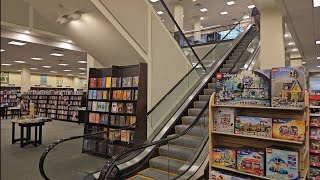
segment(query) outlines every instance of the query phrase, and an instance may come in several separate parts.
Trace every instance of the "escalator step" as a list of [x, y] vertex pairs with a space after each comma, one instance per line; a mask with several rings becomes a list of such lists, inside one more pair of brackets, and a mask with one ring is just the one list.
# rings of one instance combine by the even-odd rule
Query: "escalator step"
[[223, 64], [223, 68], [232, 68], [233, 64]]
[[[206, 104], [206, 102], [200, 101], [195, 101], [194, 104], [194, 108], [197, 108], [202, 109]], [[213, 88], [212, 90], [214, 90]]]
[[149, 161], [149, 164], [151, 168], [159, 169], [165, 171], [172, 173], [177, 174], [179, 169], [185, 164], [189, 162], [174, 159], [166, 157], [161, 156], [157, 156]]
[[[187, 125], [191, 125], [196, 119], [196, 117], [192, 116], [186, 116], [182, 117], [182, 123]], [[197, 126], [199, 123], [199, 126], [208, 126], [208, 118], [203, 118], [201, 119], [200, 119], [198, 123], [197, 122]]]
[[211, 96], [212, 95], [199, 95], [199, 100], [201, 101], [205, 101], [206, 102], [210, 100]]
[[[208, 129], [206, 126], [197, 126], [193, 127], [188, 133], [187, 131], [187, 135], [193, 136], [202, 137], [207, 135]], [[175, 127], [175, 132], [176, 134], [180, 134], [184, 131], [190, 126], [188, 125], [181, 124], [176, 126]]]
[[136, 175], [132, 177], [126, 180], [155, 180], [155, 179], [147, 177], [140, 175]]
[[[184, 135], [180, 137], [175, 139], [168, 142], [169, 144], [173, 144], [175, 145], [188, 147], [193, 148], [198, 148], [202, 141], [202, 138], [200, 137], [185, 135]], [[175, 136], [178, 134], [172, 134], [167, 137], [170, 137]]]
[[230, 68], [221, 68], [219, 69], [220, 73], [230, 73], [228, 72], [232, 69]]
[[165, 171], [153, 168], [148, 168], [138, 173], [139, 174], [144, 176], [145, 177], [151, 178], [157, 180], [169, 180], [173, 179], [178, 175], [176, 174]]
[[216, 87], [216, 83], [215, 82], [217, 81], [212, 81], [215, 83], [208, 83], [208, 88], [211, 89], [215, 89]]
[[237, 59], [232, 60], [230, 59], [226, 61], [226, 64], [233, 64], [231, 65], [235, 64], [236, 60]]
[[202, 109], [194, 108], [189, 108], [188, 111], [188, 115], [191, 116], [197, 116], [201, 113]]
[[192, 160], [194, 154], [196, 153], [196, 149], [188, 147], [180, 146], [169, 144], [162, 146], [159, 148], [159, 152], [160, 156], [163, 156], [179, 160], [186, 161], [191, 161], [191, 158]]
[[204, 89], [204, 94], [207, 95], [211, 95], [216, 91], [213, 89]]

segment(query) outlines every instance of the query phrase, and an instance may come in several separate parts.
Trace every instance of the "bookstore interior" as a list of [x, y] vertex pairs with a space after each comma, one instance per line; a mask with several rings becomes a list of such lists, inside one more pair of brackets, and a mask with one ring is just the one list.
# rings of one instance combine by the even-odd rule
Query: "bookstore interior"
[[[179, 27], [163, 0], [145, 1], [149, 3], [164, 3], [160, 13], [158, 4], [150, 7], [148, 23], [152, 24], [145, 33], [149, 35], [160, 33], [159, 37], [152, 37], [146, 50], [135, 34], [140, 34], [127, 27], [128, 19], [115, 18], [120, 14], [105, 12], [99, 0], [91, 0], [106, 17], [119, 36], [129, 38], [123, 41], [135, 47], [127, 51], [124, 47], [123, 54], [116, 53], [118, 57], [135, 58], [135, 54], [152, 53], [144, 56], [145, 60], [127, 61], [122, 62], [105, 60], [98, 62], [99, 51], [104, 51], [81, 39], [90, 39], [88, 34], [82, 32], [78, 38], [76, 32], [71, 40], [61, 40], [59, 35], [50, 40], [51, 32], [41, 36], [42, 30], [16, 30], [8, 23], [1, 21], [1, 89], [0, 93], [1, 111], [1, 179], [8, 180], [81, 180], [127, 179], [134, 180], [172, 180], [176, 179], [207, 180], [254, 180], [258, 179], [279, 180], [320, 180], [320, 57], [319, 40], [313, 48], [319, 51], [308, 57], [308, 64], [304, 58], [308, 55], [287, 60], [290, 53], [286, 44], [283, 52], [286, 58], [282, 66], [272, 66], [279, 63], [272, 59], [267, 63], [261, 62], [267, 60], [263, 50], [273, 48], [261, 41], [266, 31], [252, 14], [254, 6], [251, 1], [245, 5], [250, 15], [242, 13], [243, 18], [226, 29], [220, 29], [205, 35], [209, 37], [213, 35], [220, 37], [212, 44], [195, 42], [197, 31], [185, 31], [178, 27], [172, 35], [166, 23]], [[59, 12], [58, 25], [69, 23], [73, 25], [81, 25], [77, 20], [88, 17], [81, 11], [72, 11], [74, 14], [63, 15]], [[291, 35], [293, 23], [287, 22], [285, 32], [281, 31], [281, 40], [291, 47], [298, 42], [297, 32]], [[156, 53], [157, 48], [156, 39], [164, 50]], [[239, 2], [227, 1], [227, 8]], [[114, 46], [124, 45], [120, 37]], [[309, 64], [310, 59], [315, 60], [316, 64]], [[202, 7], [201, 14], [209, 10]], [[180, 6], [172, 8], [179, 12]], [[199, 16], [199, 22], [206, 19]], [[66, 8], [60, 3], [59, 9]], [[168, 33], [163, 35], [156, 30]], [[113, 25], [125, 20], [123, 24]], [[274, 55], [278, 51], [274, 46]], [[187, 39], [192, 39], [192, 46]], [[299, 46], [299, 51], [306, 50]], [[168, 12], [170, 16], [163, 18]], [[132, 49], [137, 52], [130, 54]], [[20, 25], [13, 26], [19, 29]]]

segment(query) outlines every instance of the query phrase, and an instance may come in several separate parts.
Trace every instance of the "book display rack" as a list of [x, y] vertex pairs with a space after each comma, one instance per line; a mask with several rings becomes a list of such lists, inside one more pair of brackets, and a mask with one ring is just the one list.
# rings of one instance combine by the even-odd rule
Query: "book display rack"
[[18, 105], [19, 99], [18, 94], [19, 96], [20, 90], [22, 88], [18, 87], [4, 86], [1, 86], [0, 94], [0, 98], [1, 104], [8, 104], [8, 107], [13, 107]]
[[[289, 177], [300, 179], [307, 179], [309, 166], [309, 114], [310, 112], [308, 107], [295, 107], [291, 108], [287, 107], [276, 107], [221, 105], [215, 103], [216, 93], [211, 96], [209, 111], [209, 177], [215, 180], [217, 176], [229, 177], [236, 176], [240, 179], [245, 179], [249, 178], [258, 179], [286, 179]], [[304, 103], [307, 105], [309, 101], [309, 93], [305, 93]]]
[[74, 91], [73, 88], [48, 88], [32, 87], [30, 91], [29, 91], [27, 95], [23, 95], [23, 99], [28, 99], [28, 105], [30, 101], [35, 104], [35, 110], [37, 115], [49, 117], [53, 119], [58, 120], [78, 123], [78, 107], [81, 107], [81, 105], [83, 90]]
[[312, 90], [310, 93], [310, 172], [309, 179], [319, 180], [320, 178], [320, 90]]
[[[142, 144], [146, 139], [147, 133], [145, 116], [147, 111], [147, 66], [144, 62], [137, 65], [125, 66], [113, 66], [109, 68], [103, 68], [99, 69], [91, 68], [89, 72], [89, 84], [87, 100], [87, 106], [88, 118], [85, 124], [84, 133], [86, 134], [100, 131], [111, 130], [111, 132], [92, 138], [84, 138], [83, 143], [83, 152], [107, 158], [121, 152], [128, 147], [132, 147], [138, 144]], [[128, 130], [117, 130], [117, 129], [135, 124], [135, 126]]]

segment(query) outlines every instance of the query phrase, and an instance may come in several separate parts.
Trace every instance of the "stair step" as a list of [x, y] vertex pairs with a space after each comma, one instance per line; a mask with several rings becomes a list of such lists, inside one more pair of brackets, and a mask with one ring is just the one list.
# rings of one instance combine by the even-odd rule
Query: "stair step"
[[[182, 118], [182, 124], [190, 125], [195, 121], [196, 117], [192, 116], [185, 116], [183, 117]], [[209, 121], [208, 118], [204, 118], [200, 119], [198, 123], [199, 125], [203, 125], [207, 126]], [[204, 123], [203, 121], [204, 119]]]
[[199, 100], [202, 101], [206, 101], [206, 102], [210, 100], [211, 95], [199, 95]]
[[[175, 145], [188, 147], [193, 148], [198, 148], [202, 141], [202, 138], [200, 137], [185, 135], [184, 135], [180, 137], [170, 141], [167, 143]], [[167, 137], [170, 137], [175, 136], [178, 134], [172, 134]]]
[[153, 168], [169, 172], [176, 174], [178, 174], [178, 170], [185, 164], [189, 162], [178, 160], [177, 160], [170, 158], [162, 156], [157, 156], [149, 161], [149, 164], [151, 168]]
[[191, 161], [191, 160], [193, 156], [196, 152], [196, 149], [187, 147], [172, 145], [168, 144], [163, 146], [162, 145], [159, 149], [159, 152], [160, 156], [164, 156], [167, 157], [184, 161]]
[[232, 64], [232, 65], [236, 63], [236, 60], [226, 60], [226, 64]]
[[194, 108], [198, 108], [202, 109], [206, 104], [206, 102], [202, 101], [195, 101], [194, 104]]
[[155, 180], [155, 179], [147, 177], [140, 175], [136, 175], [132, 177], [126, 180]]
[[[201, 136], [207, 135], [208, 128], [205, 126], [194, 126], [187, 134], [187, 135], [194, 136], [203, 137]], [[180, 134], [190, 126], [188, 125], [181, 124], [176, 126], [175, 125], [175, 130], [176, 134]]]
[[157, 180], [163, 179], [170, 180], [175, 178], [176, 176], [177, 178], [177, 174], [170, 173], [166, 171], [161, 170], [153, 168], [148, 168], [144, 170], [138, 173], [138, 174], [143, 176], [149, 178]]
[[214, 83], [208, 83], [208, 88], [213, 89], [217, 88], [216, 87], [216, 82], [215, 84], [216, 80]]
[[232, 69], [230, 68], [221, 68], [219, 69], [220, 73], [227, 73]]
[[204, 94], [207, 95], [211, 95], [216, 91], [213, 89], [204, 89]]
[[201, 113], [202, 109], [194, 108], [189, 108], [188, 111], [188, 115], [191, 116], [197, 116]]
[[223, 68], [232, 68], [233, 64], [223, 64]]

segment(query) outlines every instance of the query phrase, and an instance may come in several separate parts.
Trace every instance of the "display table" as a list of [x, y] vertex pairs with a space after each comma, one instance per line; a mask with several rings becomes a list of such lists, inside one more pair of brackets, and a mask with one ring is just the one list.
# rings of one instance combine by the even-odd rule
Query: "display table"
[[15, 118], [15, 115], [18, 115], [16, 116], [21, 117], [21, 108], [19, 107], [9, 107], [8, 110], [9, 110], [11, 115], [11, 119]]
[[[44, 122], [48, 122], [52, 121], [50, 118], [46, 117], [36, 117], [38, 116], [33, 117], [29, 116], [26, 116], [24, 117], [11, 120], [12, 126], [12, 144], [14, 144], [19, 141], [20, 141], [20, 146], [21, 148], [29, 144], [33, 144], [36, 148], [37, 146], [37, 145], [42, 143], [42, 126], [46, 123]], [[20, 138], [16, 139], [15, 136], [15, 126], [16, 122], [20, 127]], [[34, 140], [31, 140], [31, 128], [34, 127], [35, 131], [35, 133]], [[24, 137], [24, 131], [26, 128], [26, 137]], [[39, 126], [39, 130], [38, 132], [38, 128]]]
[[8, 107], [6, 106], [1, 106], [1, 117], [5, 117], [7, 120], [7, 111]]

